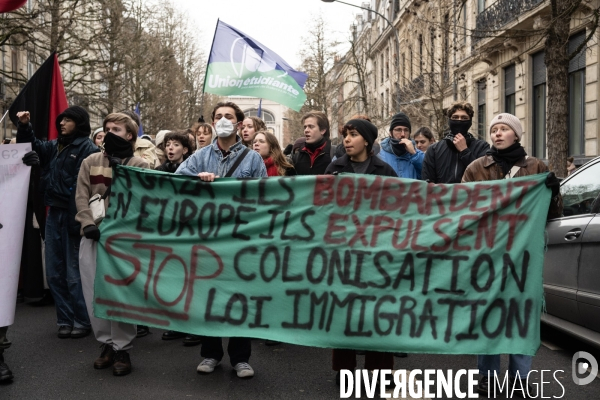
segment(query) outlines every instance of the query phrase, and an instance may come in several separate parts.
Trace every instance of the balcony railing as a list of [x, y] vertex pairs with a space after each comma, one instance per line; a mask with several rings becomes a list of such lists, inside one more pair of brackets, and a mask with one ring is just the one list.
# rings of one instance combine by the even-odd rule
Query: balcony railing
[[545, 0], [498, 0], [477, 16], [476, 21], [476, 29], [473, 38], [473, 44], [487, 37], [493, 37], [498, 34], [494, 31], [499, 30], [505, 25], [514, 20], [516, 17], [542, 3]]
[[419, 98], [424, 94], [425, 82], [425, 78], [423, 74], [421, 74], [414, 79], [405, 86], [401, 88], [397, 96], [400, 104], [409, 103], [409, 102]]

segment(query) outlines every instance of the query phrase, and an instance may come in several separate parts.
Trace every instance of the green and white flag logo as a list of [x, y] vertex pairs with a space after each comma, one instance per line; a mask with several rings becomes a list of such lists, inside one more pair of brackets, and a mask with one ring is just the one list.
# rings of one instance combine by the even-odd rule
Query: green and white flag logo
[[304, 85], [308, 76], [295, 70], [286, 62], [274, 52], [245, 34], [221, 21], [218, 20], [207, 69], [203, 91], [220, 95], [238, 95], [251, 96], [268, 99], [277, 102], [297, 111], [299, 111], [306, 100], [306, 96], [303, 90]]

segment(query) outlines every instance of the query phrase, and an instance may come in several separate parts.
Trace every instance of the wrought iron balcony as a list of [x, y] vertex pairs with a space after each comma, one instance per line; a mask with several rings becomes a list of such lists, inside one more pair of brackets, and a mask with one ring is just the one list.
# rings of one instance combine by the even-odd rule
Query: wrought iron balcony
[[497, 35], [496, 31], [500, 29], [507, 24], [523, 13], [533, 8], [545, 0], [498, 0], [477, 16], [476, 21], [476, 29], [473, 38], [474, 44], [487, 37], [492, 37]]
[[425, 82], [425, 78], [423, 74], [421, 74], [414, 79], [399, 90], [397, 97], [401, 104], [406, 103], [419, 98], [424, 94]]

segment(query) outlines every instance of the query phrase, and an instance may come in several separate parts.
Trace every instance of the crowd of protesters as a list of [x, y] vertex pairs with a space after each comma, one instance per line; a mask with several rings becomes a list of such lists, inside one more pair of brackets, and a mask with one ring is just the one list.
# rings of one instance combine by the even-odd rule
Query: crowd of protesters
[[[113, 367], [113, 375], [127, 375], [133, 370], [129, 353], [135, 338], [145, 336], [150, 328], [95, 318], [92, 312], [97, 243], [100, 238], [99, 221], [92, 209], [90, 198], [102, 199], [107, 209], [114, 166], [119, 164], [196, 177], [209, 183], [221, 177], [251, 178], [349, 173], [390, 176], [444, 184], [514, 178], [549, 171], [544, 163], [527, 155], [521, 144], [522, 128], [518, 118], [510, 114], [498, 114], [490, 124], [486, 141], [469, 134], [474, 112], [470, 103], [457, 102], [448, 109], [448, 130], [438, 142], [429, 127], [421, 127], [414, 132], [408, 116], [400, 111], [392, 117], [386, 136], [378, 143], [379, 131], [366, 115], [355, 115], [341, 127], [342, 144], [334, 147], [331, 142], [330, 125], [326, 115], [319, 111], [307, 112], [302, 118], [304, 137], [282, 149], [276, 137], [259, 117], [247, 117], [234, 102], [219, 102], [213, 109], [210, 123], [198, 122], [188, 129], [159, 131], [155, 138], [138, 137], [139, 116], [130, 111], [108, 114], [101, 127], [92, 132], [88, 112], [79, 106], [70, 107], [57, 117], [58, 140], [41, 141], [35, 136], [28, 111], [18, 112], [17, 143], [32, 143], [33, 150], [22, 159], [25, 164], [40, 168], [44, 204], [48, 210], [43, 235], [45, 247], [45, 278], [55, 306], [58, 338], [80, 338], [92, 333], [101, 344], [101, 353], [92, 365], [97, 369]], [[199, 336], [167, 330], [161, 337], [165, 340], [182, 339], [185, 346], [201, 345], [202, 360], [196, 370], [205, 374], [213, 372], [224, 356], [222, 338]], [[240, 378], [250, 378], [255, 374], [250, 364], [251, 338], [229, 338], [227, 351], [232, 366]], [[366, 351], [365, 369], [392, 369], [394, 353]], [[488, 370], [498, 372], [500, 356], [478, 356], [480, 376], [479, 389], [486, 394]], [[356, 351], [334, 349], [332, 363], [333, 371], [356, 368]], [[514, 378], [528, 376], [532, 357], [516, 354], [509, 357], [509, 375]], [[558, 179], [550, 172], [546, 181], [553, 195], [548, 218], [559, 216], [562, 210]], [[0, 329], [0, 380], [11, 380], [13, 376], [2, 355], [8, 343], [6, 327]], [[267, 341], [267, 345], [277, 345], [275, 341]]]

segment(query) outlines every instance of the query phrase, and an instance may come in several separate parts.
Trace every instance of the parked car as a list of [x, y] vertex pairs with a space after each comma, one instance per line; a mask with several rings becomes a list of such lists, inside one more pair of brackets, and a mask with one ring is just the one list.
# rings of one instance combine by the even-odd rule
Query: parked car
[[542, 314], [542, 322], [561, 330], [599, 348], [600, 348], [600, 156], [585, 164], [561, 182], [561, 192], [564, 206], [563, 217], [549, 221], [546, 226], [547, 240], [547, 252], [545, 256], [543, 279], [547, 314]]

